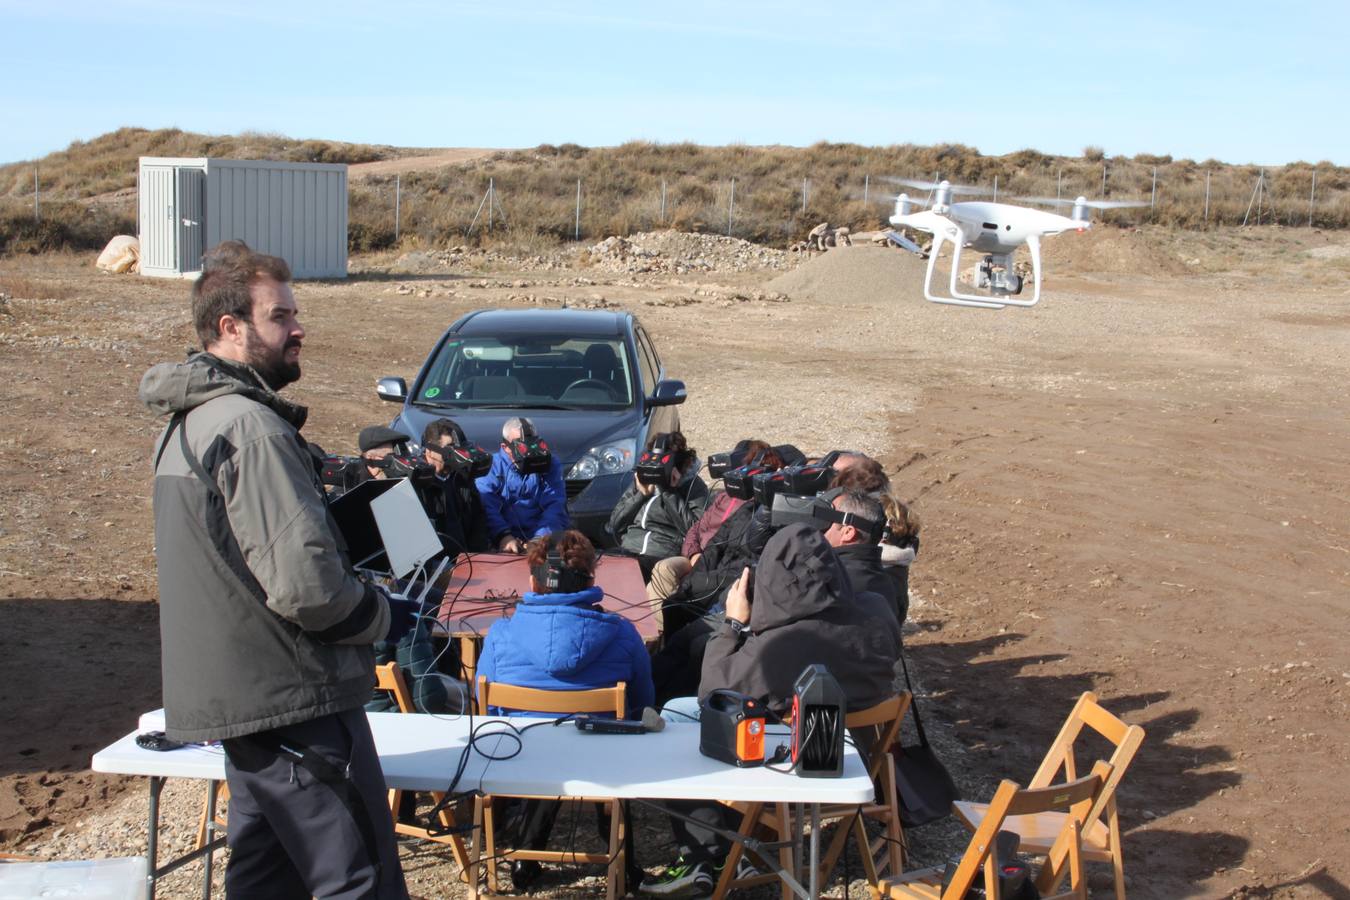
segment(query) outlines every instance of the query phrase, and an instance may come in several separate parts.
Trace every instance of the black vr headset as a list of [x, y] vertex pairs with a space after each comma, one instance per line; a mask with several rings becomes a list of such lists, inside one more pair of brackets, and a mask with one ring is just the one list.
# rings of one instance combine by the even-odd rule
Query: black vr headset
[[491, 455], [477, 445], [470, 442], [462, 428], [456, 423], [450, 420], [443, 420], [450, 427], [452, 443], [446, 446], [427, 446], [422, 449], [437, 452], [442, 458], [446, 467], [456, 474], [470, 478], [478, 478], [487, 474], [491, 467]]
[[832, 524], [851, 526], [866, 536], [869, 543], [878, 543], [884, 535], [885, 521], [878, 522], [835, 508], [832, 501], [845, 492], [844, 488], [834, 488], [814, 496], [803, 496], [780, 494], [774, 496], [771, 511], [771, 526], [777, 528], [796, 523], [804, 523], [825, 531]]
[[728, 495], [734, 498], [747, 501], [753, 499], [755, 495], [754, 484], [754, 477], [777, 471], [777, 467], [766, 464], [762, 462], [764, 454], [760, 453], [751, 463], [726, 471], [723, 477], [725, 490]]
[[434, 448], [442, 457], [446, 465], [454, 472], [470, 478], [478, 478], [488, 474], [491, 468], [491, 455], [476, 445], [465, 445]]
[[671, 439], [669, 433], [662, 433], [656, 437], [651, 449], [643, 452], [635, 467], [636, 478], [641, 484], [667, 488], [671, 486], [675, 463], [676, 454], [670, 447]]
[[764, 472], [752, 477], [753, 498], [763, 506], [772, 506], [776, 497], [781, 494], [814, 495], [826, 489], [834, 475], [833, 464], [841, 451], [833, 451], [815, 463], [804, 463], [785, 467], [776, 471]]
[[548, 541], [547, 555], [543, 565], [531, 567], [531, 572], [537, 583], [548, 593], [575, 593], [590, 587], [594, 582], [594, 576], [566, 566], [559, 552], [557, 534], [550, 534]]
[[530, 423], [522, 421], [520, 437], [516, 440], [504, 443], [507, 453], [516, 469], [521, 475], [546, 474], [551, 469], [552, 455], [548, 446]]

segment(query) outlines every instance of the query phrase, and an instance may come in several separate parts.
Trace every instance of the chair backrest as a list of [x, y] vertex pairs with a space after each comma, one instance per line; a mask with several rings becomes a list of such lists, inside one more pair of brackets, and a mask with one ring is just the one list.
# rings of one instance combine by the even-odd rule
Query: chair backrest
[[1065, 813], [1064, 824], [1055, 844], [1066, 844], [1069, 857], [1068, 891], [1043, 900], [1067, 897], [1087, 898], [1087, 889], [1082, 860], [1081, 836], [1084, 822], [1111, 771], [1109, 763], [1098, 761], [1088, 776], [1047, 787], [1021, 789], [1011, 780], [1004, 780], [997, 790], [984, 817], [963, 854], [951, 881], [941, 895], [941, 900], [962, 900], [983, 871], [986, 896], [997, 897], [998, 865], [995, 850], [997, 836], [1007, 817], [1052, 812]]
[[1093, 692], [1083, 692], [1048, 751], [1039, 769], [1029, 783], [1030, 789], [1050, 786], [1062, 769], [1064, 782], [1077, 779], [1075, 744], [1085, 726], [1099, 734], [1115, 747], [1107, 762], [1112, 768], [1098, 799], [1084, 823], [1084, 827], [1090, 827], [1114, 801], [1115, 790], [1127, 770], [1145, 735], [1143, 728], [1136, 725], [1128, 725], [1099, 704]]
[[851, 733], [871, 727], [875, 739], [870, 745], [868, 756], [868, 773], [875, 783], [890, 747], [895, 743], [904, 716], [912, 700], [912, 695], [908, 690], [902, 692], [869, 708], [846, 715], [845, 726]]
[[478, 676], [477, 700], [479, 714], [487, 715], [490, 707], [528, 712], [565, 714], [574, 713], [614, 713], [617, 718], [622, 718], [626, 710], [626, 683], [621, 681], [612, 687], [578, 690], [546, 690], [489, 682], [485, 676]]
[[478, 375], [467, 379], [460, 385], [464, 399], [475, 400], [492, 400], [516, 397], [522, 393], [521, 385], [515, 377], [508, 375]]
[[376, 684], [377, 689], [389, 691], [393, 694], [397, 707], [401, 713], [411, 713], [416, 711], [414, 701], [400, 668], [396, 662], [375, 666]]
[[613, 348], [608, 343], [594, 343], [587, 347], [583, 357], [583, 366], [589, 378], [607, 382], [613, 381], [619, 369], [619, 359]]

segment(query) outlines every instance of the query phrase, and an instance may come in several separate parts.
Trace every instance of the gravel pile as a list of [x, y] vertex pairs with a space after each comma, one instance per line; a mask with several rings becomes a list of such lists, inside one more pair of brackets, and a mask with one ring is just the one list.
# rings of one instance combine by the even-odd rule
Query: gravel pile
[[681, 274], [692, 272], [739, 272], [765, 270], [786, 270], [796, 264], [792, 254], [730, 237], [669, 231], [641, 233], [627, 237], [611, 236], [589, 248], [590, 264], [605, 271], [631, 274], [657, 272]]
[[765, 285], [765, 289], [785, 294], [795, 300], [828, 306], [842, 305], [879, 306], [891, 304], [900, 299], [920, 298], [927, 264], [924, 260], [900, 250], [866, 245], [856, 245], [834, 249], [809, 259], [791, 271], [777, 277]]
[[[583, 251], [584, 263], [604, 272], [623, 274], [664, 273], [735, 272], [790, 269], [797, 262], [792, 254], [730, 237], [669, 231], [636, 234], [628, 237], [611, 236]], [[523, 271], [550, 271], [576, 267], [575, 249], [563, 248], [546, 254], [522, 255], [460, 245], [437, 250], [418, 250], [404, 253], [388, 269], [389, 274], [422, 275], [447, 273], [452, 270], [506, 268]]]

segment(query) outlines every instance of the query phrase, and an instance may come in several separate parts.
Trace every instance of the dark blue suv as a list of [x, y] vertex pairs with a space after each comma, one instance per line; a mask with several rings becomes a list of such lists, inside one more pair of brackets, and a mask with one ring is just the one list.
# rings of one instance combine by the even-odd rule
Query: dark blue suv
[[409, 389], [402, 377], [380, 378], [376, 390], [381, 399], [404, 404], [391, 426], [419, 440], [425, 426], [434, 418], [449, 417], [462, 427], [470, 440], [493, 452], [499, 447], [502, 426], [508, 418], [529, 417], [562, 463], [573, 524], [602, 546], [613, 543], [604, 530], [612, 509], [632, 479], [632, 469], [649, 435], [679, 429], [678, 405], [686, 399], [685, 383], [668, 379], [651, 338], [631, 313], [561, 309], [491, 309], [472, 312], [455, 321], [440, 339]]

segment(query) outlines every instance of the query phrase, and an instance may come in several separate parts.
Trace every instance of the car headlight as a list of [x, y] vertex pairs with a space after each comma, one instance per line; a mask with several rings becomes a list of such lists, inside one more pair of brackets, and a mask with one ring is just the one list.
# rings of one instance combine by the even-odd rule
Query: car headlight
[[635, 461], [636, 440], [632, 439], [624, 439], [588, 449], [567, 472], [566, 478], [574, 480], [589, 480], [601, 475], [622, 473], [631, 470]]

